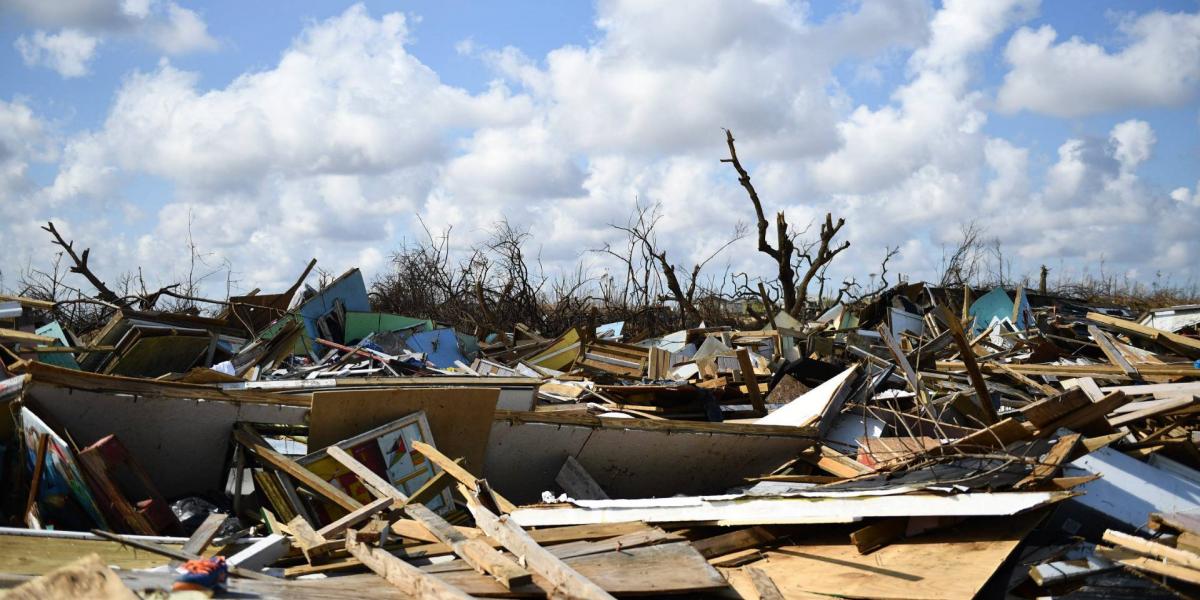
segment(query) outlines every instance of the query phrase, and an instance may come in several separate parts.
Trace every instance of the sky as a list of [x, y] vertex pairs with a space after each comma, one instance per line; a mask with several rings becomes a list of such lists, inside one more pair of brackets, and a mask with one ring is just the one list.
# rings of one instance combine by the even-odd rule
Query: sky
[[[583, 262], [594, 276], [612, 267], [595, 250], [622, 236], [611, 224], [624, 224], [637, 204], [659, 207], [658, 243], [684, 272], [731, 239], [736, 223], [753, 224], [753, 208], [727, 163], [723, 128], [731, 129], [769, 215], [782, 210], [796, 231], [830, 214], [847, 221], [840, 238], [852, 242], [830, 271], [837, 278], [875, 273], [888, 248], [899, 248], [887, 269], [913, 280], [938, 279], [945, 255], [971, 221], [1000, 243], [1013, 275], [1034, 274], [1044, 263], [1057, 278], [1091, 274], [1189, 286], [1200, 281], [1200, 10], [1198, 1], [1060, 0], [788, 2], [784, 0], [537, 2], [402, 1], [353, 3], [131, 0], [0, 0], [0, 288], [14, 288], [26, 268], [47, 268], [56, 250], [40, 226], [51, 220], [79, 248], [90, 247], [92, 268], [109, 281], [140, 268], [151, 286], [186, 277], [195, 247], [208, 291], [286, 288], [311, 257], [330, 274], [360, 266], [369, 278], [385, 271], [396, 248], [448, 228], [456, 251], [489, 239], [501, 218], [531, 234], [530, 250], [552, 274]], [[769, 275], [772, 263], [747, 237], [724, 251], [708, 268]]]

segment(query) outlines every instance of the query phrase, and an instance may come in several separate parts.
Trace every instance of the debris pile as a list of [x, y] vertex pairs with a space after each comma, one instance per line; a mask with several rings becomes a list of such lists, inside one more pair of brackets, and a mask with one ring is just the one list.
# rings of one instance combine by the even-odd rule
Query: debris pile
[[1143, 313], [1026, 291], [900, 283], [856, 304], [837, 304], [806, 321], [776, 309], [764, 329], [702, 324], [651, 338], [629, 339], [621, 322], [548, 332], [517, 324], [511, 331], [459, 331], [450, 323], [374, 310], [360, 271], [352, 270], [317, 289], [301, 289], [312, 263], [293, 286], [278, 293], [234, 296], [211, 316], [116, 306], [94, 331], [69, 331], [50, 318], [54, 302], [0, 296], [1, 400], [9, 416], [0, 427], [5, 488], [0, 566], [12, 597], [151, 597], [174, 589], [203, 589], [224, 598], [549, 597], [590, 598], [675, 594], [754, 598], [852, 598], [1089, 597], [1197, 597], [1200, 579], [1200, 306], [1168, 307]]

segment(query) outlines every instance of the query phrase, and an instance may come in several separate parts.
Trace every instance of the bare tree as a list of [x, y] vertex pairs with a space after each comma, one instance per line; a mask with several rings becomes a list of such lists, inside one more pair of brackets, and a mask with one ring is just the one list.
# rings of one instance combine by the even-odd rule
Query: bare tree
[[[796, 315], [803, 313], [807, 300], [807, 287], [814, 277], [840, 253], [849, 247], [850, 243], [846, 241], [835, 247], [832, 242], [845, 223], [841, 217], [835, 223], [829, 212], [822, 224], [819, 239], [806, 245], [798, 254], [793, 235], [788, 233], [788, 225], [783, 211], [776, 214], [776, 242], [773, 247], [767, 238], [770, 226], [765, 215], [762, 203], [748, 173], [738, 159], [732, 132], [726, 128], [726, 141], [730, 156], [720, 161], [732, 164], [738, 175], [738, 180], [747, 193], [756, 213], [758, 250], [772, 258], [777, 266], [779, 284], [781, 288], [785, 310]], [[804, 269], [799, 285], [795, 284], [797, 267]]]

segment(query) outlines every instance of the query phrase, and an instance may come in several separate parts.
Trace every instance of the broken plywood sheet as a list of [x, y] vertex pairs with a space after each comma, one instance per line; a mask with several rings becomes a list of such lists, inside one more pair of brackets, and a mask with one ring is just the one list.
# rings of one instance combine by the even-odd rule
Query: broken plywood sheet
[[[767, 574], [785, 597], [806, 597], [810, 594], [821, 594], [835, 597], [904, 600], [953, 600], [974, 598], [1043, 516], [1040, 511], [1015, 518], [972, 519], [950, 529], [895, 542], [867, 555], [860, 554], [844, 531], [833, 531], [806, 539], [801, 543], [764, 551], [765, 559], [757, 561], [752, 565]], [[731, 584], [746, 597], [755, 597], [748, 574], [739, 569], [726, 572]]]
[[[745, 482], [745, 478], [771, 471], [813, 443], [812, 429], [729, 424], [652, 421], [538, 414], [536, 418], [522, 413], [499, 412], [492, 428], [483, 474], [499, 492], [517, 503], [538, 501], [541, 491], [556, 489], [555, 478], [567, 456], [573, 456], [611, 497], [623, 498], [720, 492]], [[435, 439], [444, 439], [434, 430]]]
[[833, 426], [833, 416], [837, 414], [849, 393], [861, 365], [856, 364], [833, 377], [768, 415], [757, 420], [756, 424], [769, 425], [816, 426], [822, 435]]
[[[415, 388], [318, 392], [313, 394], [310, 422], [309, 448], [322, 448], [381, 426], [418, 411], [424, 412], [434, 439], [440, 451], [452, 458], [465, 458], [464, 468], [477, 473], [482, 467], [500, 390], [492, 388]], [[561, 457], [556, 467], [562, 464]]]

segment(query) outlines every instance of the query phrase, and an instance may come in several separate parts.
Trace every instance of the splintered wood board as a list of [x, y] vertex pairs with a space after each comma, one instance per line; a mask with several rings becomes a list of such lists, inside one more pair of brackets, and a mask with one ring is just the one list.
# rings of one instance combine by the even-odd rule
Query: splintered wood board
[[317, 450], [381, 426], [418, 411], [424, 411], [436, 446], [442, 453], [452, 458], [465, 458], [464, 467], [476, 475], [481, 475], [496, 406], [501, 390], [494, 388], [416, 388], [408, 389], [357, 390], [320, 392], [313, 394], [310, 422], [309, 449]]
[[[726, 588], [727, 582], [688, 542], [678, 542], [569, 558], [564, 561], [582, 575], [611, 594], [656, 594], [698, 592]], [[474, 596], [543, 596], [554, 587], [538, 575], [534, 574], [534, 583], [507, 590], [489, 576], [480, 574], [472, 570], [437, 573], [437, 577]]]
[[[904, 600], [952, 600], [973, 598], [1005, 561], [1021, 541], [1046, 514], [1042, 510], [1015, 517], [972, 518], [950, 529], [898, 541], [867, 555], [861, 555], [846, 535], [834, 531], [799, 544], [764, 551], [765, 558], [751, 565], [767, 574], [785, 597], [805, 597], [809, 594], [824, 594], [835, 597]], [[726, 570], [726, 578], [745, 598], [758, 598], [748, 574], [740, 569]]]

